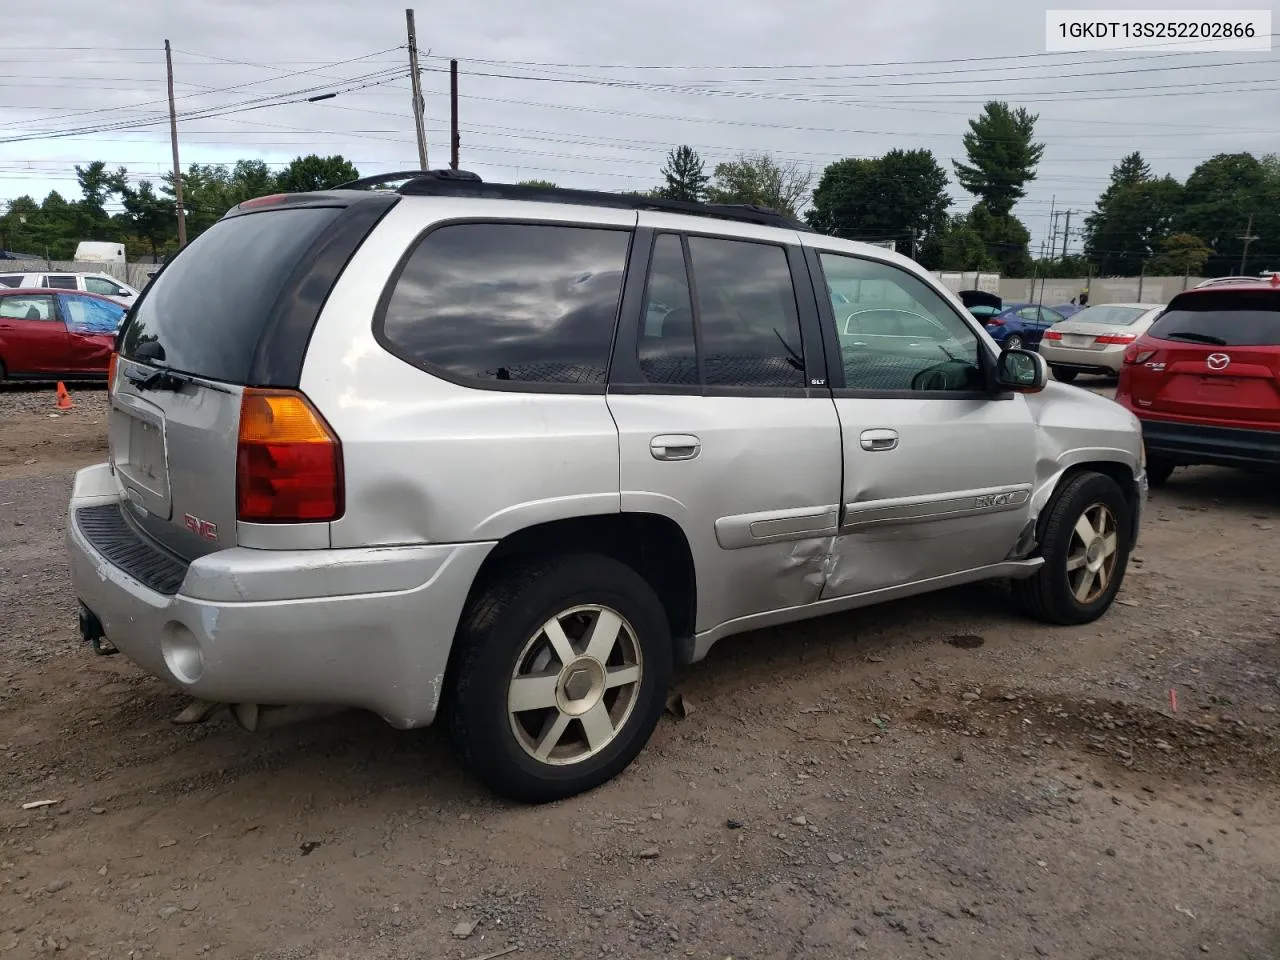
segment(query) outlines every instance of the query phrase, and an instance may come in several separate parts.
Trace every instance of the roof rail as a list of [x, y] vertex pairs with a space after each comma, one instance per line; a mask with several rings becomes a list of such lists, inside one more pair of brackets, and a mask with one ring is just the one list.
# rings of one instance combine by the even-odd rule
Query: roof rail
[[367, 177], [337, 186], [334, 190], [367, 189], [385, 184], [401, 182], [397, 192], [404, 195], [449, 196], [587, 205], [623, 209], [660, 211], [752, 223], [813, 233], [808, 224], [770, 208], [746, 204], [712, 204], [597, 191], [515, 184], [486, 184], [473, 172], [447, 169], [428, 171], [403, 171]]
[[337, 190], [368, 189], [386, 184], [423, 178], [431, 178], [448, 181], [453, 180], [460, 181], [481, 182], [479, 176], [468, 171], [442, 169], [432, 171], [410, 170], [374, 175], [343, 183], [331, 188]]

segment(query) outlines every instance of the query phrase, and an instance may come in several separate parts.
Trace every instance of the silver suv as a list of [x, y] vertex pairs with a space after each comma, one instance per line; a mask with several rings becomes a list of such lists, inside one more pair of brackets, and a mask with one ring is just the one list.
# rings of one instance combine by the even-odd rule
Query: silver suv
[[883, 249], [818, 234], [769, 210], [666, 202], [611, 194], [483, 184], [469, 174], [420, 174], [393, 190], [365, 180], [331, 192], [266, 197], [240, 204], [170, 261], [140, 298], [120, 333], [110, 389], [110, 461], [78, 472], [70, 504], [69, 548], [83, 636], [200, 699], [234, 705], [242, 719], [271, 704], [366, 707], [402, 729], [444, 720], [461, 761], [493, 790], [530, 802], [565, 797], [614, 777], [641, 751], [659, 718], [674, 664], [695, 662], [728, 635], [986, 579], [1010, 579], [1023, 610], [1049, 624], [1081, 624], [1101, 616], [1120, 588], [1147, 492], [1138, 421], [1114, 402], [1046, 379], [1045, 361], [1030, 351], [1000, 351], [957, 299], [914, 263]]

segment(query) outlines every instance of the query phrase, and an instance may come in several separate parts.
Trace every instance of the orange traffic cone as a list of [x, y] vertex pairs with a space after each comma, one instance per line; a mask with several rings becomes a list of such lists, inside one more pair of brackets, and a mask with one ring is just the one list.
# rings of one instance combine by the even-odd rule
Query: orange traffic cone
[[59, 381], [57, 384], [57, 396], [56, 407], [60, 410], [70, 410], [74, 405], [69, 394], [63, 382]]

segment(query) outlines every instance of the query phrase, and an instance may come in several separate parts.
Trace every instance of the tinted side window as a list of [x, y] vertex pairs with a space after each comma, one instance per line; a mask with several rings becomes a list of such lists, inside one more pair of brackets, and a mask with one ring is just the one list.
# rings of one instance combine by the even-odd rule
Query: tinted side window
[[44, 278], [42, 285], [46, 288], [51, 289], [62, 289], [73, 290], [77, 289], [76, 277], [64, 275], [49, 275]]
[[797, 306], [785, 250], [777, 245], [703, 237], [688, 238], [696, 291], [705, 383], [709, 386], [805, 387], [803, 356]]
[[460, 379], [538, 384], [604, 384], [631, 234], [626, 231], [587, 227], [507, 223], [476, 223], [446, 226], [430, 232], [413, 251], [396, 283], [381, 321], [381, 335], [392, 352], [417, 366], [435, 367]]
[[0, 286], [15, 288], [21, 285], [22, 276], [14, 276], [0, 276]]
[[679, 235], [663, 234], [656, 239], [651, 258], [641, 325], [637, 347], [640, 368], [646, 379], [653, 383], [697, 385], [700, 381], [697, 360], [691, 297], [682, 243]]
[[982, 387], [978, 337], [937, 292], [911, 273], [885, 263], [832, 253], [819, 254], [830, 293], [841, 293], [848, 302], [834, 308], [846, 388], [859, 390], [900, 391], [976, 390]]

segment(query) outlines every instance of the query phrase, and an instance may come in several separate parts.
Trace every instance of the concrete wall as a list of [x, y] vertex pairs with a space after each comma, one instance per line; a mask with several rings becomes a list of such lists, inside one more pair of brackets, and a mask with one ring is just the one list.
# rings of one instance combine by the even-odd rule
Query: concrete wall
[[1177, 294], [1198, 284], [1205, 278], [1176, 276], [1172, 277], [1156, 277], [1051, 279], [1002, 279], [999, 285], [1001, 298], [1007, 301], [1027, 301], [1051, 305], [1068, 302], [1088, 286], [1090, 304], [1133, 302], [1164, 304]]
[[97, 273], [109, 275], [139, 290], [143, 289], [149, 281], [149, 272], [157, 269], [159, 265], [136, 263], [122, 264], [91, 261], [0, 260], [0, 273]]

